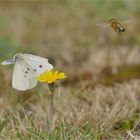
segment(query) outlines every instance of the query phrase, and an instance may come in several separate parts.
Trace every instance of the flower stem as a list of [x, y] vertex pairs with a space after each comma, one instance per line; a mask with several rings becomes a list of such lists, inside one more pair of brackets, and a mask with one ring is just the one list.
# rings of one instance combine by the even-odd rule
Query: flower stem
[[55, 125], [55, 109], [53, 101], [54, 97], [55, 89], [55, 84], [53, 83], [51, 84], [49, 84], [49, 88], [51, 92], [49, 96], [49, 108], [48, 119], [49, 123], [48, 128], [48, 132], [49, 134], [54, 127]]

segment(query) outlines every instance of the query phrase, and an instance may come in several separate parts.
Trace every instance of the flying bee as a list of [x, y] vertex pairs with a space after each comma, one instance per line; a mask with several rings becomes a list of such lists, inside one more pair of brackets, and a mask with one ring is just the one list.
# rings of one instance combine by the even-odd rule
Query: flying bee
[[109, 23], [100, 23], [96, 25], [104, 28], [109, 27], [110, 27], [118, 34], [120, 34], [126, 31], [125, 27], [124, 29], [124, 24], [127, 24], [130, 20], [125, 21], [121, 23], [119, 22], [115, 19], [111, 19], [107, 22]]
[[123, 32], [125, 32], [126, 29], [124, 28], [122, 24], [121, 24], [115, 19], [110, 19], [109, 21], [110, 25], [114, 31], [115, 31], [120, 34]]

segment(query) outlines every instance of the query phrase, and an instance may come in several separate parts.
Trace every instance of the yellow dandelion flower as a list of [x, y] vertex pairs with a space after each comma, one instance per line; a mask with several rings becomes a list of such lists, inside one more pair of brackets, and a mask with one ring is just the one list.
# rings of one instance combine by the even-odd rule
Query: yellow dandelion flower
[[59, 72], [56, 70], [52, 70], [50, 71], [46, 71], [43, 73], [38, 76], [40, 77], [37, 77], [37, 80], [40, 82], [46, 82], [50, 84], [56, 82], [58, 80], [66, 78], [65, 74], [63, 72]]

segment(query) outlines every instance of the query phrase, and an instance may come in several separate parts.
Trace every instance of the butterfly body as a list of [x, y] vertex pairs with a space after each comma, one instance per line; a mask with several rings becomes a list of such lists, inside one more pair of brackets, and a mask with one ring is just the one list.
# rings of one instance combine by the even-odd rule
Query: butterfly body
[[20, 90], [25, 90], [30, 89], [36, 86], [37, 82], [36, 77], [38, 76], [46, 70], [50, 70], [54, 68], [53, 67], [48, 61], [48, 59], [34, 55], [30, 54], [26, 54], [18, 53], [10, 60], [6, 60], [2, 62], [2, 65], [14, 64], [14, 68], [12, 80], [12, 84], [13, 88]]

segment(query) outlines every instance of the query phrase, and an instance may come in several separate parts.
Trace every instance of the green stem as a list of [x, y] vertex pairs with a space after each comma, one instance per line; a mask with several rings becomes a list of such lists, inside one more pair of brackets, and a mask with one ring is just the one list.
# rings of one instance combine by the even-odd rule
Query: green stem
[[49, 96], [49, 110], [48, 119], [49, 123], [48, 128], [48, 133], [50, 134], [51, 131], [55, 124], [55, 109], [53, 101], [54, 97], [55, 89], [55, 84], [53, 83], [51, 84], [49, 84], [49, 88], [51, 92]]
[[25, 113], [28, 118], [29, 121], [31, 125], [38, 137], [40, 137], [40, 135], [36, 127], [35, 126], [33, 121], [29, 115], [24, 108], [22, 104], [22, 108], [23, 107]]

